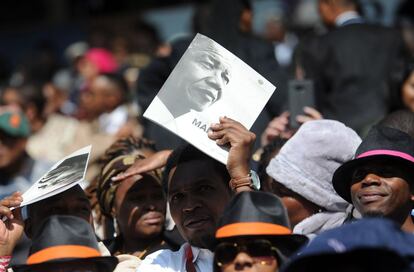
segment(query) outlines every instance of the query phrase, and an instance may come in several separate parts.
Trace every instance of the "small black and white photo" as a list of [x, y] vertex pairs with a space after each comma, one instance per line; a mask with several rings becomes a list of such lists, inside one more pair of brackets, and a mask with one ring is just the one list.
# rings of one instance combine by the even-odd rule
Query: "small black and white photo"
[[219, 44], [204, 35], [197, 34], [144, 114], [145, 117], [173, 132], [198, 148], [221, 162], [225, 163], [227, 159], [227, 151], [219, 147], [206, 136], [211, 124], [218, 122], [220, 116], [226, 116], [238, 121], [249, 129], [253, 124], [275, 89], [272, 84], [245, 63]]
[[88, 154], [82, 154], [66, 159], [55, 168], [50, 171], [38, 182], [37, 187], [38, 189], [43, 190], [56, 188], [58, 186], [63, 186], [70, 183], [74, 182], [83, 178], [84, 170], [85, 170], [88, 158]]
[[91, 146], [87, 146], [76, 151], [62, 159], [54, 165], [22, 195], [23, 201], [21, 207], [52, 196], [61, 192], [79, 183], [84, 179], [88, 163], [91, 150]]

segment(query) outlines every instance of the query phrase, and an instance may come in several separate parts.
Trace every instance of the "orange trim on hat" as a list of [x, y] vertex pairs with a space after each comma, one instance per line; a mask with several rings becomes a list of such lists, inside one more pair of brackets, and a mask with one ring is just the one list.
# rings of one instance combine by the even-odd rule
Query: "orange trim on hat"
[[68, 258], [83, 258], [100, 257], [101, 255], [99, 251], [93, 248], [85, 246], [75, 245], [61, 245], [59, 246], [53, 246], [39, 251], [29, 256], [27, 260], [27, 264], [29, 265], [41, 263], [53, 260]]
[[248, 235], [287, 235], [292, 234], [291, 230], [287, 227], [275, 224], [270, 223], [256, 222], [241, 222], [239, 223], [235, 223], [223, 226], [216, 231], [216, 238], [224, 238], [237, 236]]
[[10, 125], [14, 128], [16, 128], [20, 125], [21, 121], [21, 119], [19, 115], [18, 114], [15, 114], [11, 115], [11, 116], [9, 120]]

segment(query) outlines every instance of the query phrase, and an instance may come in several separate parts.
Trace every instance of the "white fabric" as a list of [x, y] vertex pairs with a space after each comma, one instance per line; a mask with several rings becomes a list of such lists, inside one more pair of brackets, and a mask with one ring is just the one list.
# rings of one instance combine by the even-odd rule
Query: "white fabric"
[[106, 133], [111, 134], [116, 134], [123, 125], [127, 122], [128, 118], [128, 107], [125, 105], [121, 105], [112, 111], [113, 112], [102, 114], [99, 118], [99, 122], [101, 130]]
[[355, 19], [360, 18], [360, 16], [357, 12], [353, 11], [348, 11], [339, 15], [335, 20], [335, 24], [336, 26], [340, 26], [346, 22], [347, 21], [352, 20], [350, 19]]
[[[185, 249], [189, 243], [186, 243], [181, 246], [179, 250], [174, 252], [170, 250], [166, 249], [160, 250], [153, 253], [147, 256], [141, 263], [141, 264], [136, 271], [139, 272], [186, 272], [185, 265], [186, 264]], [[198, 272], [211, 272], [213, 269], [213, 253], [209, 250], [196, 247], [192, 246], [193, 258], [193, 262], [197, 271]]]
[[338, 121], [330, 120], [317, 120], [304, 123], [293, 137], [282, 147], [280, 151], [270, 162], [266, 170], [268, 174], [276, 181], [302, 196], [313, 203], [331, 212], [344, 212], [350, 205], [336, 193], [332, 185], [332, 177], [336, 169], [344, 163], [352, 159], [357, 148], [361, 142], [360, 137], [351, 129]]
[[123, 254], [116, 256], [119, 262], [118, 264], [113, 272], [133, 272], [137, 270], [137, 269], [140, 265], [142, 261], [138, 257], [128, 254]]
[[347, 217], [347, 212], [322, 212], [313, 215], [305, 219], [296, 225], [293, 230], [293, 233], [298, 234], [306, 235], [310, 239], [314, 238], [320, 233], [324, 231], [338, 227], [343, 224]]

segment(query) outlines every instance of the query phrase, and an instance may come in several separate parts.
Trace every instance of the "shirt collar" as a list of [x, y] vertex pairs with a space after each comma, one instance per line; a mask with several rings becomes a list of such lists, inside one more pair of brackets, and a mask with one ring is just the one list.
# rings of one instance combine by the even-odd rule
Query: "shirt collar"
[[210, 260], [210, 259], [212, 260], [214, 256], [213, 252], [210, 251], [210, 250], [193, 246], [191, 246], [192, 251], [193, 255], [193, 259], [192, 262], [194, 263], [199, 259]]
[[361, 21], [361, 18], [359, 14], [355, 11], [346, 11], [339, 15], [335, 20], [335, 24], [337, 27], [345, 24], [349, 21], [353, 20], [354, 21]]

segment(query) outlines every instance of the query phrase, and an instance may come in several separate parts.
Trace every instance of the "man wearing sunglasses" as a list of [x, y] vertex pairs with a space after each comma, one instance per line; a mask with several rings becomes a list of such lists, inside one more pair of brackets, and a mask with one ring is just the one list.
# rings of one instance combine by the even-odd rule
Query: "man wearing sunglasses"
[[292, 234], [289, 225], [288, 219], [285, 208], [278, 197], [272, 194], [261, 192], [253, 191], [251, 192], [243, 192], [235, 196], [225, 210], [216, 233], [218, 243], [215, 250], [214, 265], [214, 272], [221, 272], [244, 271], [269, 272], [273, 272], [278, 271], [280, 266], [284, 263], [289, 256], [307, 242], [307, 238], [302, 235]]
[[358, 148], [355, 155], [355, 159], [347, 162], [336, 170], [333, 177], [333, 186], [337, 193], [343, 198], [354, 205], [357, 210], [361, 213], [363, 217], [384, 217], [392, 220], [398, 223], [404, 231], [414, 233], [414, 223], [411, 216], [411, 210], [413, 209], [414, 193], [414, 140], [407, 134], [397, 129], [381, 126], [377, 126], [372, 129]]

